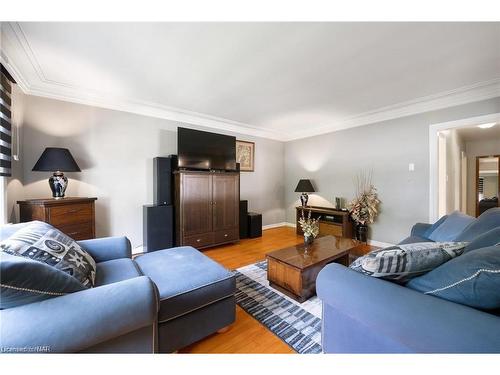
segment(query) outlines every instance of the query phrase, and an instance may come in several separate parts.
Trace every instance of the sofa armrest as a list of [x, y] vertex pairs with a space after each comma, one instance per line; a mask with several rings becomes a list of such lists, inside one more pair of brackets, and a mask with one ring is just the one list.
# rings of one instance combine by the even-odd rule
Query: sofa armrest
[[[317, 280], [317, 293], [322, 302], [332, 307], [335, 311], [347, 316], [365, 329], [385, 337], [411, 352], [428, 353], [448, 352], [465, 353], [477, 352], [481, 353], [500, 352], [500, 317], [462, 305], [424, 294], [394, 283], [364, 275], [338, 264], [329, 264], [319, 274]], [[330, 322], [332, 326], [336, 322]]]
[[432, 224], [422, 223], [417, 223], [412, 227], [411, 232], [411, 236], [415, 236], [427, 238], [428, 237], [426, 232], [432, 227]]
[[82, 246], [87, 251], [88, 251], [97, 263], [110, 260], [122, 258], [131, 258], [131, 244], [127, 237], [109, 237], [78, 241], [78, 244]]
[[10, 352], [25, 348], [40, 348], [44, 351], [53, 352], [77, 352], [109, 340], [148, 326], [155, 328], [158, 308], [156, 287], [148, 277], [143, 276], [46, 300], [0, 311], [0, 343], [2, 352]]

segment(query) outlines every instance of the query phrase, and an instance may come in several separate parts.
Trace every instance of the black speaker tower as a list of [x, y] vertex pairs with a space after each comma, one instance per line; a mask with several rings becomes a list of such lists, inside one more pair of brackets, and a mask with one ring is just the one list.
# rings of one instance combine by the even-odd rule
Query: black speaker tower
[[157, 157], [153, 159], [153, 203], [156, 205], [173, 205], [173, 173], [177, 168], [177, 155], [171, 155], [167, 157]]
[[173, 204], [174, 200], [174, 191], [173, 173], [177, 168], [177, 155], [172, 155], [167, 157], [157, 157], [153, 159], [153, 205], [147, 205], [143, 206], [143, 233], [144, 251], [148, 252], [170, 248], [175, 246], [175, 223], [174, 208]]

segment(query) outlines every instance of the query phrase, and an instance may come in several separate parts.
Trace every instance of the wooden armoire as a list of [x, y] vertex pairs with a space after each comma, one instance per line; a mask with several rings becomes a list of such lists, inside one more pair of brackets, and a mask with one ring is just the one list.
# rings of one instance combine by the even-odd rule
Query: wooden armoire
[[175, 178], [176, 246], [192, 246], [199, 249], [231, 242], [239, 241], [239, 221], [240, 179], [239, 172], [195, 171], [181, 171], [174, 172]]

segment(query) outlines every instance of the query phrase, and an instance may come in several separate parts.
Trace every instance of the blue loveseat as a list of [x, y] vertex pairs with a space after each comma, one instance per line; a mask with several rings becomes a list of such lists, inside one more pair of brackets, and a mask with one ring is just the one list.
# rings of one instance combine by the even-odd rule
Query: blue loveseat
[[[323, 304], [322, 339], [324, 353], [500, 353], [500, 316], [419, 292], [398, 284], [364, 275], [339, 264], [330, 264], [321, 271], [317, 279], [317, 293]], [[451, 234], [454, 240], [470, 242], [471, 247], [480, 248], [497, 244], [500, 240], [500, 208], [489, 210], [469, 224], [461, 232]], [[410, 236], [400, 243], [411, 243], [429, 241], [446, 217], [433, 224], [416, 224], [412, 229]]]
[[[132, 261], [130, 241], [125, 237], [109, 237], [78, 242], [94, 259], [97, 265], [95, 287], [37, 302], [0, 310], [0, 352], [63, 352], [170, 353], [201, 339], [234, 322], [235, 318], [235, 278], [233, 274], [192, 247], [182, 247], [159, 251], [141, 256]], [[4, 239], [27, 224], [0, 226], [0, 240]]]

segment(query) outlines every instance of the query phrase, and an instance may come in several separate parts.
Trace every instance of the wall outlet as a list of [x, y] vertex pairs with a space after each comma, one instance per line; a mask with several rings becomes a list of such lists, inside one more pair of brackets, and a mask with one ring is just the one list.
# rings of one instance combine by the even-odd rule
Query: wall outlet
[[408, 169], [411, 173], [412, 172], [415, 170], [415, 164], [413, 163], [409, 163]]

